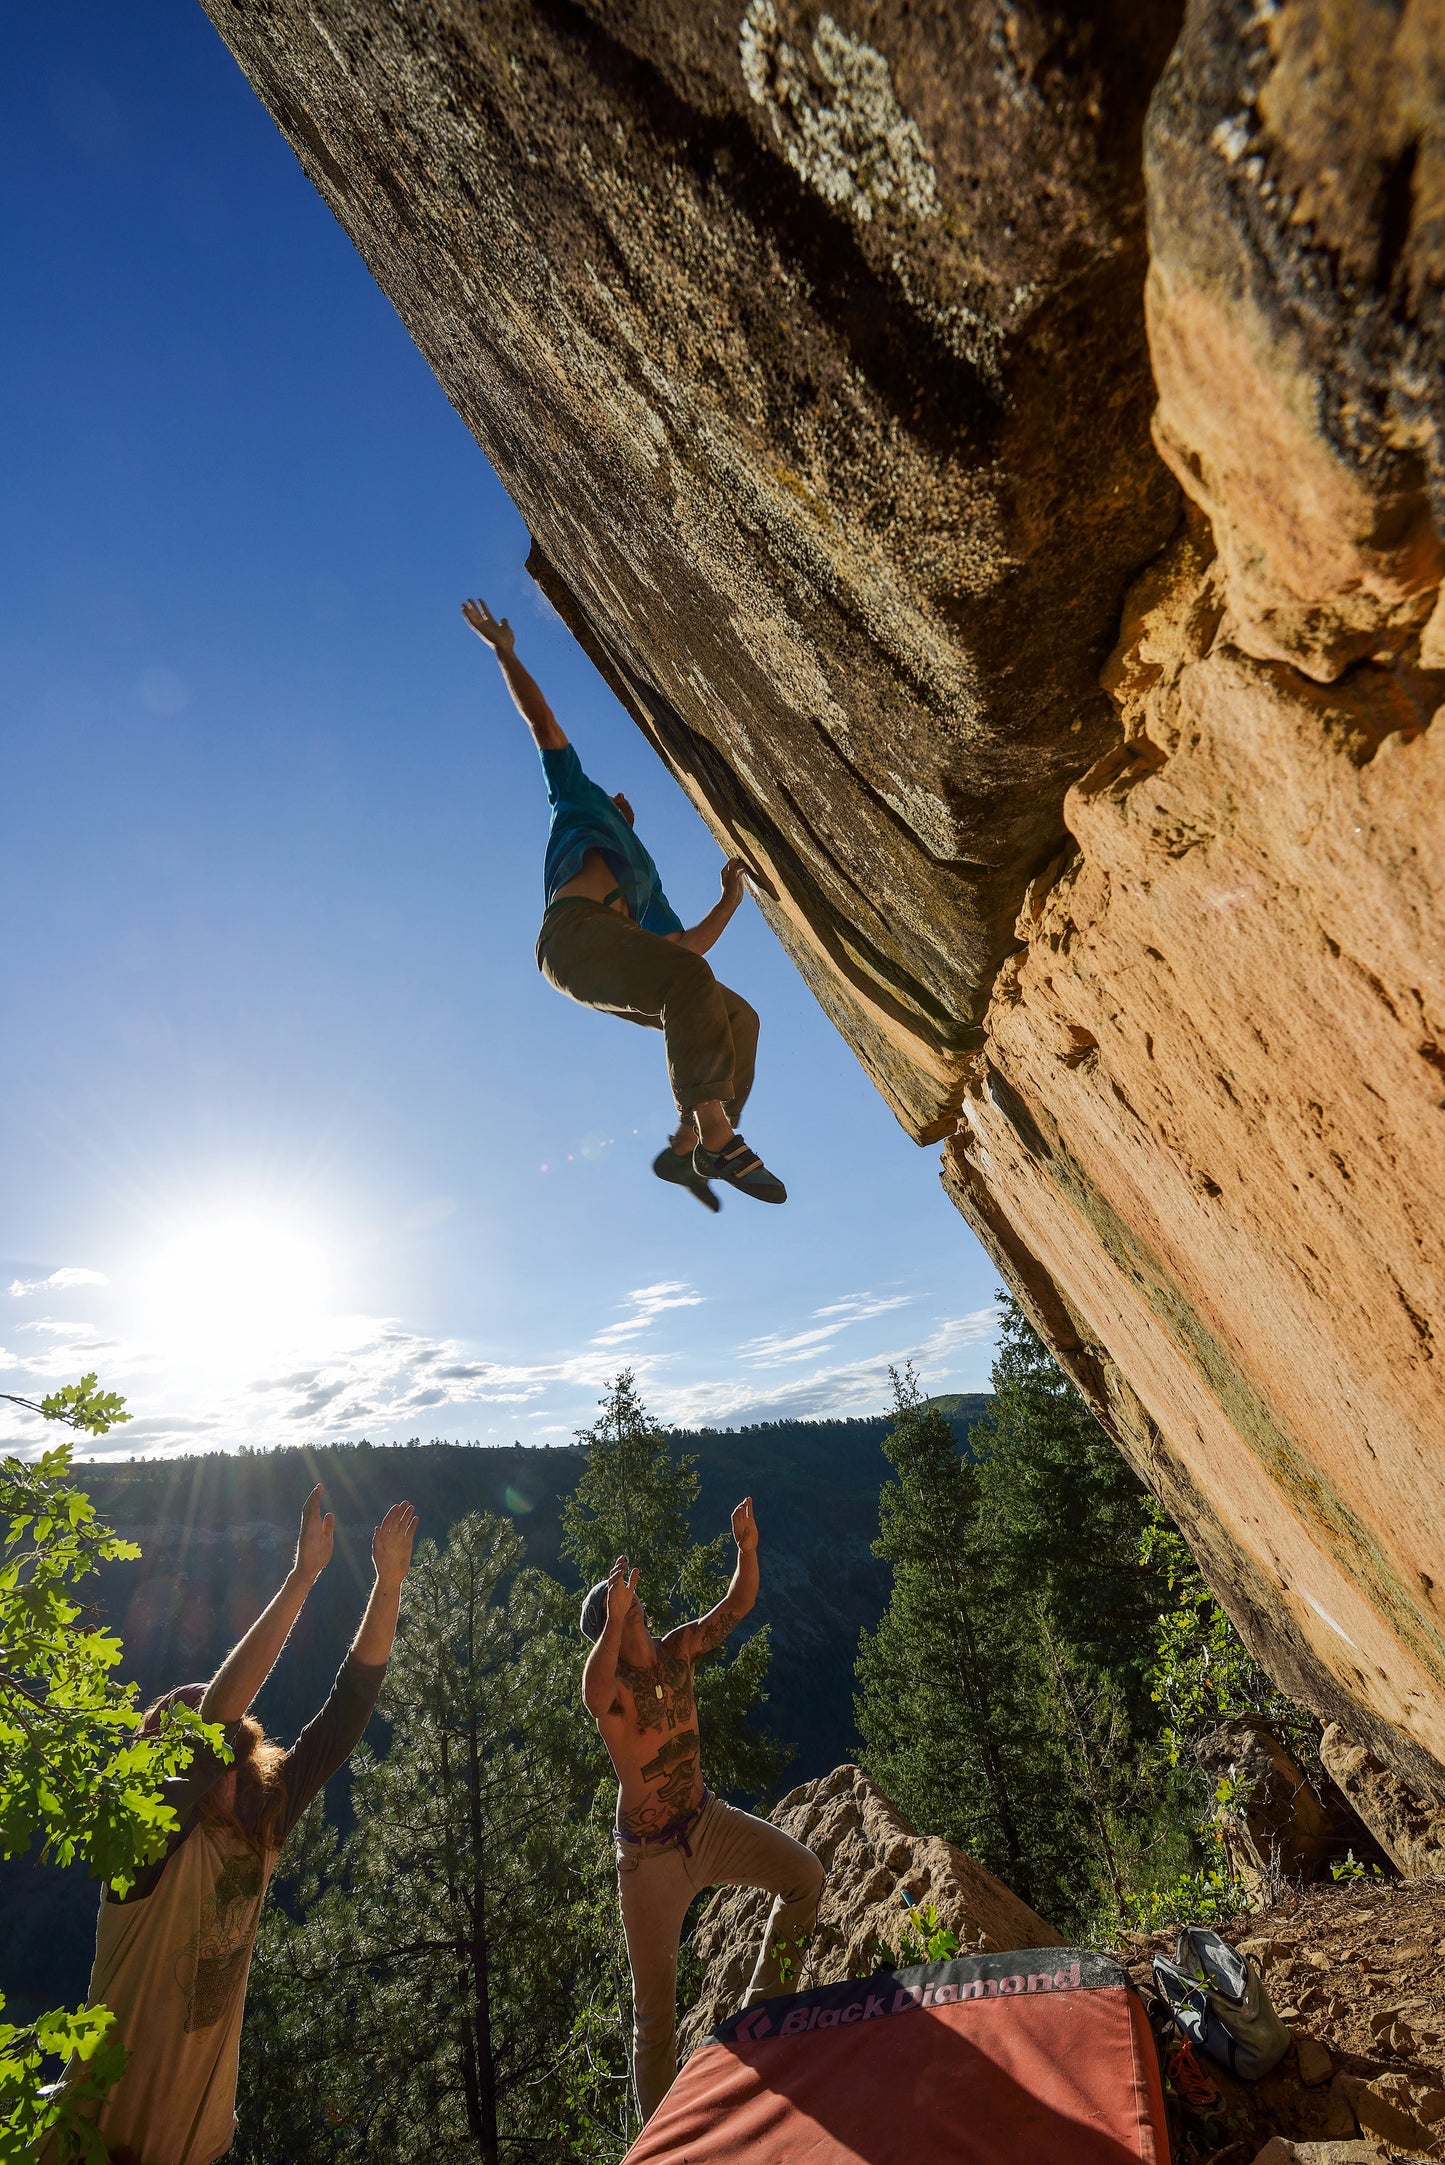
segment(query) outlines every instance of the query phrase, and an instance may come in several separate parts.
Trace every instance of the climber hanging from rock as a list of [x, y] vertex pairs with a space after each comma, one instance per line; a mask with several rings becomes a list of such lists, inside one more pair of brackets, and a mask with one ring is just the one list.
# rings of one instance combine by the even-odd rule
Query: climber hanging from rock
[[787, 1192], [734, 1126], [753, 1082], [759, 1018], [749, 1004], [717, 980], [704, 958], [734, 915], [744, 894], [744, 864], [735, 858], [722, 867], [721, 898], [699, 923], [686, 930], [666, 899], [656, 865], [633, 831], [633, 811], [622, 793], [609, 797], [589, 778], [536, 683], [516, 655], [511, 627], [477, 598], [463, 603], [465, 619], [495, 654], [510, 693], [538, 746], [552, 812], [544, 871], [546, 907], [537, 946], [538, 967], [553, 986], [579, 1003], [661, 1031], [680, 1124], [652, 1168], [659, 1178], [685, 1188], [712, 1211], [720, 1207], [710, 1182], [722, 1181], [763, 1202], [783, 1203]]
[[696, 1660], [719, 1647], [755, 1603], [759, 1580], [756, 1521], [750, 1496], [731, 1513], [738, 1558], [728, 1592], [706, 1615], [654, 1638], [627, 1557], [618, 1557], [608, 1578], [591, 1588], [581, 1610], [580, 1629], [593, 1644], [583, 1669], [582, 1700], [598, 1726], [620, 1783], [615, 1831], [620, 1904], [633, 1984], [634, 2014], [633, 2078], [641, 2118], [649, 2119], [674, 2081], [676, 1975], [681, 1929], [693, 1896], [712, 1885], [761, 1888], [775, 1895], [744, 2005], [784, 1992], [779, 1951], [793, 1954], [814, 1927], [825, 1871], [815, 1853], [772, 1824], [726, 1804], [705, 1787], [693, 1677]]

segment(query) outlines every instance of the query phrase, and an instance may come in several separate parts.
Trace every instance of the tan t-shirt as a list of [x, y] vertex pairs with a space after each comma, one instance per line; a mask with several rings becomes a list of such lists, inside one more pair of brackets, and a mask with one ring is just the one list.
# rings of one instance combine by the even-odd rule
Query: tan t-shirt
[[[117, 2017], [113, 2032], [131, 2056], [97, 2117], [114, 2165], [212, 2165], [231, 2148], [245, 1990], [263, 1896], [279, 1849], [262, 1858], [239, 1840], [196, 1819], [193, 1802], [225, 1771], [219, 1762], [199, 1754], [187, 1778], [165, 1789], [184, 1813], [177, 1843], [163, 1863], [145, 1869], [126, 1901], [102, 1900], [88, 2001], [108, 2005]], [[360, 1739], [386, 1670], [347, 1658], [330, 1695], [282, 1762], [288, 1798], [278, 1831], [280, 1842]], [[58, 2151], [53, 2136], [41, 2150], [41, 2165], [52, 2165]]]
[[230, 2148], [236, 2127], [234, 2108], [246, 1983], [262, 1900], [275, 1853], [263, 1858], [230, 1837], [202, 1824], [178, 1847], [153, 1893], [136, 1903], [105, 1902], [101, 1907], [90, 1997], [111, 2007], [131, 2057], [100, 2118], [112, 2158], [128, 2150], [141, 2165], [210, 2165]]

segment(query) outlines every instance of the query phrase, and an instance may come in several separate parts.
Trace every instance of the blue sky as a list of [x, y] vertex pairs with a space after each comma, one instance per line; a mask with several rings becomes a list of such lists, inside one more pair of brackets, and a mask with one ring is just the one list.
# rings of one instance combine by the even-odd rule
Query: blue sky
[[[991, 1359], [993, 1271], [937, 1184], [936, 1156], [905, 1138], [749, 903], [712, 957], [763, 1016], [760, 1072], [746, 1130], [792, 1191], [781, 1211], [730, 1196], [716, 1219], [648, 1172], [671, 1118], [659, 1040], [563, 1002], [534, 969], [546, 807], [532, 749], [458, 603], [475, 591], [513, 619], [520, 646], [598, 780], [627, 790], [675, 903], [690, 922], [716, 899], [719, 852], [691, 808], [524, 575], [524, 527], [404, 331], [196, 5], [152, 0], [142, 9], [52, 0], [9, 17], [3, 77], [5, 285], [0, 687], [5, 783], [0, 1179], [0, 1389], [31, 1396], [89, 1367], [127, 1394], [137, 1419], [110, 1440], [123, 1453], [359, 1436], [565, 1441], [624, 1360], [665, 1419], [718, 1422], [881, 1407], [888, 1363], [913, 1355], [934, 1389], [984, 1388]], [[40, 1429], [6, 1407], [0, 1442], [30, 1444]]]

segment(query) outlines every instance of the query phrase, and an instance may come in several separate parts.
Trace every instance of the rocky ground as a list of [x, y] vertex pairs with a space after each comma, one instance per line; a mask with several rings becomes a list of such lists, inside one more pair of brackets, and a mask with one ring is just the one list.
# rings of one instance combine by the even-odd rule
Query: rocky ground
[[[1445, 2157], [1445, 1878], [1289, 1889], [1271, 1906], [1222, 1929], [1221, 1937], [1259, 1956], [1272, 2000], [1296, 2041], [1281, 2068], [1260, 2083], [1244, 2083], [1207, 2062], [1224, 2098], [1222, 2111], [1192, 2115], [1170, 2100], [1174, 2165], [1255, 2165], [1346, 2165], [1346, 2161], [1393, 2157]], [[1152, 1954], [1173, 1952], [1174, 1933], [1168, 1930], [1117, 1949], [1139, 1985], [1148, 1988]]]
[[[1273, 1899], [1220, 1928], [1222, 1938], [1259, 1958], [1272, 2002], [1295, 2038], [1285, 2062], [1261, 2083], [1245, 2083], [1206, 2061], [1223, 2099], [1213, 2110], [1193, 2111], [1169, 2094], [1173, 2165], [1375, 2165], [1388, 2158], [1445, 2158], [1445, 1876], [1285, 1886]], [[849, 1764], [790, 1793], [770, 1816], [822, 1856], [830, 1871], [817, 1935], [797, 1983], [803, 1986], [869, 1974], [879, 1941], [896, 1945], [906, 1914], [903, 1896], [932, 1904], [968, 1952], [1054, 1943], [1059, 1935], [982, 1867], [937, 1837], [918, 1836], [861, 1769]], [[742, 2002], [766, 1917], [767, 1898], [742, 1890], [719, 1890], [703, 1913], [693, 1945], [705, 1969], [703, 1991], [682, 2029], [684, 2054]], [[1152, 1993], [1151, 1958], [1175, 1952], [1175, 1928], [1113, 1947], [1143, 1991]]]

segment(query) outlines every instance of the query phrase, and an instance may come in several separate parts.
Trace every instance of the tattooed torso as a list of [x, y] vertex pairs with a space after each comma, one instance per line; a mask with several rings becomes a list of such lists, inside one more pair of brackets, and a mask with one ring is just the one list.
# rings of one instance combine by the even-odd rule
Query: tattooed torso
[[655, 1643], [657, 1657], [649, 1666], [638, 1668], [619, 1658], [617, 1675], [632, 1699], [638, 1731], [671, 1730], [694, 1717], [692, 1663], [663, 1643]]
[[693, 1659], [721, 1644], [732, 1626], [732, 1617], [710, 1617], [705, 1626], [690, 1627], [691, 1646], [686, 1656], [680, 1651], [681, 1630], [652, 1643], [653, 1658], [644, 1666], [618, 1660], [616, 1701], [600, 1725], [619, 1780], [618, 1825], [629, 1834], [655, 1836], [697, 1810], [704, 1796], [693, 1672]]

